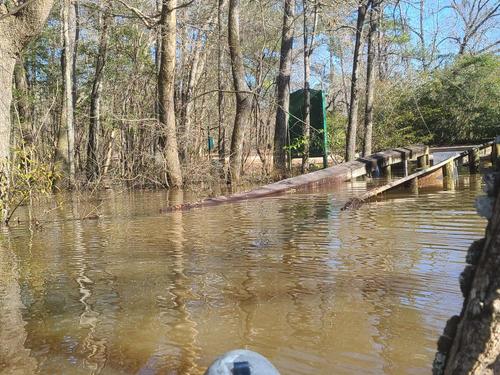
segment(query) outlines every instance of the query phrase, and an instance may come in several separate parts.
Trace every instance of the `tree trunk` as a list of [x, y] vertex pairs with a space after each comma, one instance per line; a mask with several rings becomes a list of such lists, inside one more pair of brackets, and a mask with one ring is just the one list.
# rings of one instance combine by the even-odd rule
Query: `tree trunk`
[[[181, 130], [184, 140], [180, 145], [180, 154], [182, 162], [188, 162], [193, 151], [192, 132], [191, 126], [192, 122], [194, 106], [193, 96], [195, 91], [195, 88], [204, 70], [207, 54], [206, 41], [208, 38], [207, 34], [201, 30], [208, 30], [218, 14], [212, 13], [203, 24], [195, 37], [192, 56], [190, 63], [190, 67], [187, 82], [182, 94], [181, 125]], [[222, 0], [221, 8], [223, 8], [228, 0]]]
[[224, 38], [222, 30], [223, 8], [225, 0], [218, 0], [218, 12], [217, 16], [218, 30], [218, 55], [217, 59], [218, 69], [217, 75], [218, 95], [218, 148], [219, 160], [224, 170], [225, 170], [226, 160], [225, 142], [224, 111], [224, 95], [223, 91], [224, 87], [222, 74], [222, 70], [224, 51]]
[[182, 96], [181, 120], [180, 123], [182, 138], [180, 145], [180, 152], [181, 160], [185, 163], [189, 161], [191, 150], [191, 122], [194, 103], [193, 103], [192, 99], [196, 83], [196, 78], [199, 74], [198, 71], [202, 65], [200, 59], [202, 58], [201, 53], [204, 50], [202, 41], [203, 37], [199, 36], [197, 41], [195, 42], [193, 58], [192, 58], [186, 86]]
[[10, 166], [10, 144], [11, 134], [10, 111], [10, 107], [12, 100], [12, 81], [16, 60], [16, 56], [13, 52], [9, 51], [9, 47], [3, 45], [0, 40], [0, 55], [4, 56], [0, 60], [0, 87], [2, 87], [0, 98], [0, 200], [2, 211], [2, 219], [5, 220], [8, 216], [9, 208]]
[[161, 38], [160, 69], [158, 79], [159, 111], [159, 116], [165, 137], [165, 156], [168, 180], [171, 187], [182, 187], [182, 175], [179, 158], [176, 131], [175, 106], [174, 98], [175, 88], [176, 41], [176, 14], [177, 0], [163, 0], [162, 5], [160, 24], [161, 26]]
[[102, 90], [102, 83], [107, 53], [108, 33], [108, 29], [112, 18], [109, 9], [109, 4], [106, 5], [102, 15], [98, 54], [96, 60], [96, 65], [90, 100], [90, 121], [87, 148], [87, 162], [86, 169], [88, 181], [94, 181], [98, 178], [100, 170], [99, 166], [98, 149], [98, 138], [100, 130], [100, 98]]
[[47, 18], [53, 4], [53, 0], [33, 0], [26, 3], [24, 7], [13, 12], [15, 14], [9, 14], [9, 10], [5, 5], [0, 8], [0, 115], [0, 203], [2, 211], [2, 220], [8, 219], [8, 211], [10, 170], [9, 166], [10, 158], [10, 143], [11, 126], [10, 109], [12, 101], [12, 84], [15, 64], [22, 51], [33, 37], [37, 35], [43, 26]]
[[29, 87], [22, 55], [17, 61], [14, 72], [14, 80], [17, 93], [17, 100], [16, 107], [19, 115], [20, 129], [23, 145], [29, 145], [32, 143], [31, 124], [31, 110], [29, 102]]
[[79, 4], [79, 0], [74, 0], [73, 6], [74, 8], [73, 13], [74, 11], [74, 23], [75, 27], [73, 48], [72, 71], [72, 81], [73, 79], [72, 87], [73, 109], [73, 120], [74, 118], [74, 110], [76, 109], [78, 93], [77, 78], [77, 62], [78, 50], [80, 35], [80, 23]]
[[359, 96], [359, 85], [358, 78], [360, 61], [362, 49], [363, 28], [367, 9], [367, 4], [364, 0], [359, 3], [356, 30], [354, 51], [351, 84], [351, 93], [349, 110], [347, 131], [346, 154], [346, 160], [350, 161], [355, 160], [357, 131]]
[[302, 162], [302, 173], [307, 173], [309, 168], [309, 162], [310, 134], [310, 104], [311, 106], [310, 97], [310, 57], [308, 35], [307, 18], [308, 0], [303, 0], [303, 38], [304, 48], [303, 53], [304, 75], [304, 102], [303, 125], [303, 139]]
[[240, 178], [243, 156], [243, 149], [244, 137], [249, 115], [251, 110], [251, 103], [252, 99], [245, 78], [245, 72], [241, 48], [240, 39], [239, 12], [239, 0], [229, 0], [229, 6], [228, 29], [228, 37], [234, 88], [236, 92], [236, 111], [231, 142], [229, 183], [238, 183]]
[[489, 219], [486, 231], [486, 237], [473, 243], [468, 250], [466, 260], [468, 264], [460, 277], [460, 287], [465, 299], [460, 316], [454, 316], [448, 321], [443, 334], [438, 341], [438, 350], [433, 367], [433, 374], [457, 375], [468, 374], [500, 374], [500, 274], [498, 270], [500, 259], [500, 175], [496, 173], [485, 176], [486, 188], [488, 196], [479, 198], [476, 204], [479, 213]]
[[428, 67], [426, 52], [425, 33], [424, 26], [425, 18], [424, 20], [425, 14], [425, 0], [420, 0], [419, 9], [419, 36], [418, 34], [420, 45], [420, 58], [423, 70], [426, 71]]
[[68, 179], [70, 187], [74, 185], [75, 181], [74, 148], [74, 91], [73, 87], [74, 79], [74, 48], [76, 37], [75, 19], [76, 21], [75, 9], [70, 0], [64, 0], [61, 8], [62, 18], [62, 31], [63, 49], [61, 58], [61, 62], [63, 83], [63, 94], [61, 116], [57, 147], [57, 159], [62, 162], [63, 171]]
[[374, 95], [376, 80], [375, 81], [376, 51], [376, 38], [379, 19], [379, 1], [374, 0], [372, 3], [370, 14], [370, 28], [368, 36], [368, 45], [366, 89], [365, 114], [364, 125], [364, 131], [363, 154], [365, 156], [372, 154], [372, 141], [373, 119], [373, 111]]
[[293, 43], [294, 33], [293, 25], [295, 4], [295, 0], [284, 0], [284, 9], [279, 72], [277, 80], [277, 107], [274, 140], [274, 167], [276, 175], [281, 178], [286, 175], [286, 143], [288, 135], [289, 109], [290, 81], [292, 62]]

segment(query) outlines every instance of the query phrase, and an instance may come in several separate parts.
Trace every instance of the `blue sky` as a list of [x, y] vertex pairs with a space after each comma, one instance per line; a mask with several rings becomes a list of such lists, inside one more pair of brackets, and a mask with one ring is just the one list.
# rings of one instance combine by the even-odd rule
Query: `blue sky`
[[[458, 52], [459, 46], [453, 38], [463, 36], [463, 22], [451, 7], [452, 0], [426, 0], [424, 4], [424, 35], [427, 51], [431, 50], [432, 45], [436, 46], [434, 66], [448, 62]], [[418, 31], [420, 27], [420, 21], [419, 0], [400, 1], [400, 7], [385, 6], [385, 18], [392, 19], [394, 14], [399, 19], [401, 15], [407, 20], [409, 29]], [[498, 18], [487, 23], [483, 29], [484, 33], [480, 43], [475, 46], [477, 50], [500, 39], [500, 23]], [[324, 65], [328, 75], [330, 54], [328, 46], [321, 42], [315, 49], [312, 59], [312, 65]], [[293, 86], [300, 87], [302, 79], [302, 61], [296, 61], [293, 82]], [[416, 33], [409, 31], [410, 43], [405, 48], [418, 48], [420, 42]], [[354, 40], [349, 43], [344, 43], [345, 60], [348, 64], [352, 57], [352, 47]], [[316, 89], [320, 84], [321, 78], [313, 72], [311, 83]], [[295, 41], [295, 48], [302, 48], [302, 38], [300, 34]], [[351, 15], [352, 23], [355, 24], [356, 12], [354, 8]], [[412, 62], [414, 68], [419, 69], [419, 62], [415, 58]], [[339, 62], [336, 58], [334, 65], [335, 69], [339, 70]], [[344, 73], [350, 73], [351, 66], [347, 66]], [[491, 1], [491, 5], [495, 5], [495, 1]]]

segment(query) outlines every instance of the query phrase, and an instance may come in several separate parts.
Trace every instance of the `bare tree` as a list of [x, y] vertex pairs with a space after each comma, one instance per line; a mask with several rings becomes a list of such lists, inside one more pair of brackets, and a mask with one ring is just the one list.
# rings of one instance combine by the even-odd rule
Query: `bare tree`
[[228, 38], [234, 87], [236, 99], [236, 110], [232, 136], [231, 142], [229, 182], [238, 184], [240, 177], [243, 159], [243, 143], [249, 115], [250, 115], [252, 98], [249, 91], [249, 88], [245, 80], [245, 71], [240, 40], [240, 27], [239, 23], [240, 15], [240, 0], [229, 0], [228, 31]]
[[424, 28], [425, 8], [425, 0], [419, 0], [419, 29], [418, 36], [420, 43], [420, 58], [423, 70], [427, 70], [428, 66], [426, 55], [426, 49], [425, 32]]
[[370, 13], [370, 27], [368, 35], [367, 58], [366, 96], [365, 105], [364, 133], [363, 152], [364, 157], [372, 153], [372, 140], [373, 118], [373, 110], [375, 86], [376, 82], [375, 76], [376, 58], [376, 40], [379, 18], [380, 4], [380, 0], [373, 0], [371, 4]]
[[80, 37], [80, 6], [79, 4], [80, 0], [72, 0], [73, 7], [73, 11], [69, 13], [74, 15], [74, 34], [72, 60], [72, 77], [73, 83], [72, 83], [73, 115], [74, 119], [74, 113], [77, 103], [78, 94], [77, 75], [77, 65], [78, 49]]
[[462, 31], [462, 35], [449, 37], [457, 42], [458, 46], [458, 54], [461, 55], [469, 50], [473, 52], [483, 52], [500, 44], [500, 40], [496, 40], [485, 46], [479, 47], [484, 35], [489, 25], [494, 25], [496, 18], [500, 16], [500, 2], [496, 0], [452, 0], [451, 7], [455, 12], [460, 20]]
[[177, 0], [163, 0], [162, 5], [160, 22], [161, 30], [161, 41], [160, 64], [158, 80], [159, 96], [159, 116], [165, 137], [165, 148], [164, 152], [168, 177], [170, 186], [175, 187], [181, 187], [183, 182], [179, 158], [176, 131], [176, 120], [174, 99], [175, 89], [176, 44], [176, 20]]
[[217, 99], [218, 119], [218, 148], [219, 160], [224, 168], [226, 163], [225, 138], [226, 140], [224, 122], [224, 111], [223, 107], [224, 103], [224, 96], [223, 72], [222, 70], [224, 54], [224, 37], [222, 29], [224, 5], [225, 0], [218, 0], [217, 17], [218, 47], [217, 65], [218, 69], [217, 76], [218, 100]]
[[351, 83], [351, 93], [348, 117], [346, 152], [346, 160], [350, 161], [355, 160], [358, 117], [359, 93], [359, 84], [358, 79], [359, 71], [359, 67], [361, 56], [363, 40], [363, 30], [368, 4], [368, 0], [361, 0], [358, 5], [357, 25], [356, 26], [355, 41], [352, 72]]
[[[186, 82], [183, 87], [180, 126], [185, 138], [180, 144], [180, 153], [181, 159], [185, 162], [189, 161], [189, 156], [192, 152], [191, 145], [193, 109], [194, 105], [193, 95], [197, 84], [204, 69], [207, 56], [207, 50], [206, 45], [208, 37], [208, 31], [218, 15], [218, 12], [214, 12], [212, 8], [209, 8], [209, 15], [195, 35], [193, 42], [193, 46], [189, 64]], [[225, 7], [227, 0], [222, 0], [221, 9]], [[222, 94], [221, 89], [218, 93]]]
[[286, 173], [286, 152], [285, 147], [288, 134], [289, 110], [290, 80], [292, 64], [292, 58], [294, 31], [293, 27], [295, 0], [284, 0], [284, 5], [283, 22], [281, 44], [280, 63], [279, 72], [277, 80], [277, 103], [276, 118], [274, 140], [274, 166], [276, 174], [282, 178]]
[[24, 60], [23, 56], [20, 56], [16, 64], [14, 72], [14, 80], [17, 93], [17, 112], [19, 116], [20, 128], [23, 145], [30, 145], [32, 140], [31, 131], [31, 111], [29, 97], [30, 93], [29, 90], [29, 86], [26, 74], [26, 70], [24, 64]]
[[8, 218], [8, 213], [9, 169], [11, 134], [10, 108], [12, 100], [12, 83], [15, 65], [22, 51], [31, 39], [35, 37], [40, 31], [48, 16], [53, 4], [53, 0], [31, 0], [9, 9], [4, 1], [0, 5], [0, 87], [3, 87], [0, 91], [0, 200], [2, 207], [2, 218]]
[[98, 177], [100, 172], [98, 146], [100, 128], [101, 124], [101, 97], [104, 73], [104, 67], [106, 62], [108, 45], [108, 31], [112, 19], [109, 7], [109, 3], [106, 3], [100, 14], [100, 23], [99, 44], [98, 51], [95, 62], [95, 73], [93, 79], [92, 89], [90, 97], [90, 120], [88, 136], [87, 151], [87, 179], [94, 182]]
[[309, 30], [307, 18], [308, 6], [308, 0], [303, 0], [303, 34], [304, 52], [303, 56], [304, 70], [304, 102], [303, 125], [303, 138], [302, 167], [302, 173], [307, 173], [309, 168], [308, 164], [310, 144], [310, 109], [311, 105], [310, 88], [311, 65], [310, 60], [313, 50], [313, 46], [317, 24], [318, 18], [318, 6], [317, 2], [314, 3], [313, 18], [313, 27], [309, 36]]
[[74, 73], [75, 63], [74, 59], [76, 35], [76, 17], [75, 8], [70, 0], [64, 0], [61, 8], [62, 22], [61, 29], [63, 49], [61, 57], [61, 62], [63, 82], [63, 92], [61, 116], [61, 121], [59, 129], [57, 149], [57, 158], [62, 162], [64, 171], [68, 178], [70, 186], [74, 185], [75, 179], [74, 148], [74, 96], [75, 92], [73, 86], [75, 82]]

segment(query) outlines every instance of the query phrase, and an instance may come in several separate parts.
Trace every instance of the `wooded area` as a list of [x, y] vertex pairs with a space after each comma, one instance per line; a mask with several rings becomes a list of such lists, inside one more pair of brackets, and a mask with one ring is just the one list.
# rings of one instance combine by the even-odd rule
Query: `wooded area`
[[304, 88], [303, 137], [298, 145], [302, 158], [302, 172], [309, 171], [310, 123], [310, 89], [322, 89], [327, 98], [327, 120], [330, 158], [334, 161], [353, 160], [357, 155], [410, 143], [449, 144], [480, 141], [499, 133], [500, 66], [497, 35], [500, 4], [494, 0], [477, 1], [451, 0], [438, 3], [433, 1], [345, 0], [219, 0], [215, 3], [192, 0], [138, 1], [132, 0], [3, 1], [0, 5], [0, 146], [1, 169], [0, 187], [4, 221], [9, 219], [14, 208], [42, 193], [65, 188], [104, 187], [119, 183], [131, 187], [188, 187], [205, 188], [224, 181], [234, 184], [253, 178], [281, 178], [289, 175], [288, 150], [289, 93]]

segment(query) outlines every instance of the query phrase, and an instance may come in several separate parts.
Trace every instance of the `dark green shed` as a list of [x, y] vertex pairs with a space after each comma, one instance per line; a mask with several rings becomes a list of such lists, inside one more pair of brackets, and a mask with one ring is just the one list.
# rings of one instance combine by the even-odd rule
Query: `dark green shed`
[[[325, 168], [327, 165], [327, 156], [328, 152], [327, 147], [326, 107], [325, 98], [322, 90], [315, 90], [311, 89], [311, 109], [310, 113], [311, 125], [310, 133], [311, 137], [310, 142], [310, 157], [323, 157], [323, 162]], [[292, 158], [297, 157], [302, 157], [303, 145], [302, 141], [303, 137], [304, 101], [304, 90], [300, 89], [290, 94], [290, 100], [289, 137], [290, 155]]]

